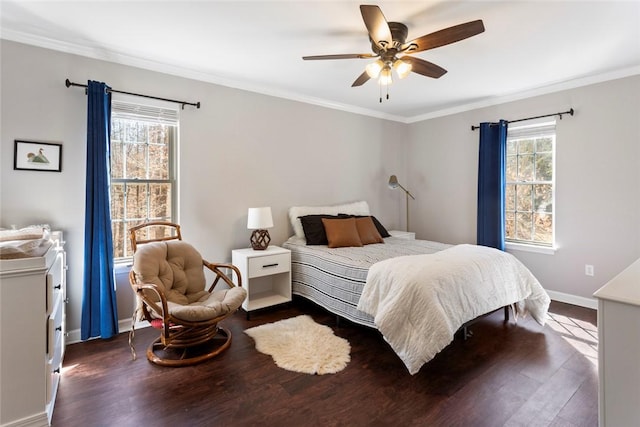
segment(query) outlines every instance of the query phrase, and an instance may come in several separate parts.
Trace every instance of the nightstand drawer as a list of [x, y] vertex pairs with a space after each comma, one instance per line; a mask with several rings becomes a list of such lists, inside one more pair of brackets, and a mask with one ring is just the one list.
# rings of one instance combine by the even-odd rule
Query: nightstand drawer
[[290, 253], [281, 253], [283, 254], [278, 254], [255, 257], [248, 259], [248, 278], [258, 277], [286, 272], [290, 271]]

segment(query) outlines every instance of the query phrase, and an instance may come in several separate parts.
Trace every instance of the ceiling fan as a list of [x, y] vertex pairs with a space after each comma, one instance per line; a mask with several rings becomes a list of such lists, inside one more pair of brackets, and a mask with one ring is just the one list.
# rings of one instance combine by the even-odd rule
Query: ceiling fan
[[392, 83], [392, 68], [400, 78], [404, 78], [411, 72], [438, 79], [448, 71], [441, 67], [428, 61], [410, 55], [411, 54], [457, 42], [485, 31], [482, 20], [477, 20], [454, 26], [428, 34], [407, 42], [408, 29], [406, 25], [398, 22], [387, 22], [380, 8], [375, 5], [360, 5], [360, 10], [366, 27], [368, 31], [373, 53], [304, 56], [302, 60], [358, 59], [379, 58], [375, 61], [367, 65], [364, 72], [353, 82], [352, 87], [361, 86], [371, 78], [379, 78], [379, 85], [388, 85]]

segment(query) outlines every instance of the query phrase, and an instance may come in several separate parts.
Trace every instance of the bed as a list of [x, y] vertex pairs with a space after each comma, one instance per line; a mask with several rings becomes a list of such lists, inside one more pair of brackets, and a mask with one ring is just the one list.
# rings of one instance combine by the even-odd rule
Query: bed
[[[362, 325], [378, 329], [412, 374], [417, 373], [422, 365], [430, 360], [453, 340], [455, 332], [471, 320], [505, 306], [513, 306], [518, 314], [530, 313], [539, 324], [544, 325], [550, 300], [547, 294], [531, 272], [511, 254], [491, 248], [473, 245], [454, 245], [422, 240], [411, 240], [390, 236], [384, 227], [370, 214], [367, 202], [355, 202], [350, 204], [320, 207], [291, 207], [288, 213], [295, 233], [282, 245], [291, 251], [292, 293], [312, 301], [336, 315]], [[371, 217], [379, 239], [358, 245], [346, 240], [336, 246], [336, 232], [334, 226], [340, 223], [339, 236], [340, 240], [354, 221], [364, 222]], [[325, 244], [312, 233], [323, 231], [330, 238]]]

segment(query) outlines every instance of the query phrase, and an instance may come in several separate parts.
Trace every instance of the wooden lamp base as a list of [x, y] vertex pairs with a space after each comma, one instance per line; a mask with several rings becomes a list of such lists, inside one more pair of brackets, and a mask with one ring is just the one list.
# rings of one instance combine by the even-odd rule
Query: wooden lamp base
[[266, 250], [270, 242], [270, 236], [268, 230], [262, 229], [254, 230], [252, 234], [250, 239], [251, 245], [254, 250]]

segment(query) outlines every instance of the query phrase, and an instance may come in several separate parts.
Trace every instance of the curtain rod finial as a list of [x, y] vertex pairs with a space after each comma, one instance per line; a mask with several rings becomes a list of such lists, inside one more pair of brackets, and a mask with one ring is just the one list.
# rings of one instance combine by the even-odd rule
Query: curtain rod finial
[[71, 85], [71, 83], [69, 79], [67, 78], [65, 81], [65, 85], [68, 89]]

